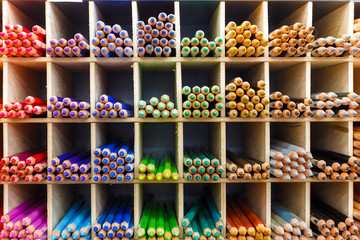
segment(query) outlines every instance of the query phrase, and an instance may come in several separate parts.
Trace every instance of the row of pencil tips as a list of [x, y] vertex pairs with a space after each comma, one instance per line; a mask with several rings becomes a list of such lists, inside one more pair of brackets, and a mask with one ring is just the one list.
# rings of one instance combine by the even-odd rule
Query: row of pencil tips
[[27, 118], [36, 117], [44, 114], [47, 112], [46, 107], [46, 100], [38, 98], [31, 96], [27, 96], [24, 102], [12, 102], [4, 104], [3, 107], [4, 108], [0, 113], [0, 118]]
[[53, 114], [51, 115], [55, 118], [86, 118], [90, 117], [90, 103], [88, 102], [79, 100], [74, 98], [66, 97], [52, 96], [49, 100], [50, 104], [47, 106], [47, 110]]

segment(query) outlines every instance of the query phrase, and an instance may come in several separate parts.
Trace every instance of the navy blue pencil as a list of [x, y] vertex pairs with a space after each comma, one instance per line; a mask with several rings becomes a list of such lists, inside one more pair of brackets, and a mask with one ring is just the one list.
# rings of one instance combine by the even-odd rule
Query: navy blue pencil
[[106, 231], [108, 231], [110, 228], [116, 213], [120, 205], [120, 202], [118, 201], [116, 201], [112, 206], [103, 224], [102, 225], [102, 229]]
[[76, 163], [74, 162], [78, 162], [84, 159], [84, 158], [88, 158], [90, 155], [90, 151], [85, 151], [65, 160], [64, 160], [62, 164], [64, 168], [70, 168], [71, 164]]
[[80, 151], [79, 150], [76, 150], [69, 152], [56, 157], [51, 160], [51, 164], [55, 166], [60, 165], [58, 164], [62, 164], [63, 161], [67, 159], [80, 153]]
[[102, 227], [102, 225], [104, 222], [111, 208], [112, 204], [114, 200], [112, 199], [106, 206], [105, 208], [99, 216], [97, 220], [95, 225], [93, 226], [93, 230], [96, 232], [100, 231]]

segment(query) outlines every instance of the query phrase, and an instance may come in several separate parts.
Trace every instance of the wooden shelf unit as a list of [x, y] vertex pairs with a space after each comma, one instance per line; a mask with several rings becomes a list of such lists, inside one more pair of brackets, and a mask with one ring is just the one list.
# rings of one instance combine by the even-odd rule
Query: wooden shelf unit
[[[217, 36], [224, 36], [225, 25], [232, 19], [238, 23], [248, 19], [267, 35], [274, 28], [299, 21], [308, 26], [316, 26], [316, 37], [337, 36], [353, 33], [353, 19], [360, 16], [360, 3], [352, 1], [251, 1], [247, 0], [194, 2], [182, 1], [151, 2], [143, 1], [85, 1], [81, 3], [52, 2], [43, 0], [31, 1], [2, 0], [2, 27], [6, 24], [20, 24], [28, 28], [35, 24], [46, 26], [48, 43], [53, 38], [70, 38], [79, 31], [89, 40], [95, 35], [95, 21], [102, 20], [109, 24], [120, 23], [133, 37], [134, 58], [95, 58], [93, 54], [84, 58], [0, 58], [1, 84], [3, 102], [22, 101], [27, 94], [49, 99], [53, 95], [76, 97], [90, 101], [92, 110], [100, 95], [106, 93], [122, 98], [128, 103], [136, 105], [141, 98], [168, 92], [182, 116], [182, 100], [181, 89], [184, 84], [194, 85], [219, 84], [224, 94], [225, 83], [237, 75], [253, 83], [261, 79], [265, 80], [267, 96], [272, 90], [280, 90], [292, 97], [309, 97], [312, 91], [354, 91], [360, 93], [360, 60], [352, 57], [330, 58], [314, 58], [310, 56], [295, 58], [270, 58], [267, 49], [263, 57], [253, 58], [227, 58], [224, 53], [220, 58], [182, 58], [180, 52], [180, 41], [183, 36], [192, 37], [197, 29], [203, 29], [210, 40]], [[133, 141], [137, 165], [144, 153], [154, 152], [158, 154], [168, 151], [174, 155], [181, 179], [183, 175], [183, 152], [185, 146], [199, 145], [211, 149], [225, 167], [226, 148], [254, 156], [268, 162], [271, 137], [275, 137], [303, 146], [309, 151], [311, 144], [352, 155], [353, 124], [360, 122], [360, 118], [336, 119], [320, 119], [227, 118], [225, 108], [218, 119], [140, 119], [136, 117], [125, 119], [53, 119], [49, 113], [48, 118], [20, 119], [0, 119], [3, 150], [5, 156], [36, 147], [48, 147], [48, 159], [82, 145], [94, 148], [118, 137]], [[131, 182], [75, 182], [50, 183], [46, 181], [37, 184], [5, 183], [0, 185], [5, 212], [9, 211], [35, 193], [46, 193], [48, 202], [48, 233], [51, 233], [76, 196], [84, 196], [91, 203], [92, 222], [95, 222], [111, 194], [133, 197], [135, 226], [139, 223], [143, 202], [152, 191], [160, 198], [174, 202], [179, 223], [184, 215], [184, 205], [192, 203], [202, 191], [210, 191], [223, 218], [225, 220], [227, 196], [236, 192], [242, 195], [262, 220], [269, 224], [271, 217], [271, 198], [275, 199], [299, 215], [309, 224], [310, 216], [311, 195], [316, 195], [346, 214], [352, 216], [353, 188], [360, 189], [360, 181], [326, 182], [311, 179], [301, 182], [293, 180], [287, 182], [272, 178], [266, 181], [230, 181], [226, 179], [208, 182], [166, 181], [162, 183], [135, 180]], [[175, 25], [177, 45], [175, 57], [163, 58], [138, 58], [136, 50], [136, 24], [139, 19], [146, 21], [148, 17], [156, 15], [162, 11], [175, 13], [177, 19]], [[135, 117], [139, 111], [135, 108]]]

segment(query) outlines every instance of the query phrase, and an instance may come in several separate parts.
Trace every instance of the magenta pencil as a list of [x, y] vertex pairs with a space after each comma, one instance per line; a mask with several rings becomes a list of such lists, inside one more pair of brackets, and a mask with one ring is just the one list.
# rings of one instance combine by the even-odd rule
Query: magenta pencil
[[46, 203], [43, 203], [35, 209], [29, 214], [24, 218], [22, 220], [22, 225], [24, 226], [28, 226], [36, 219], [40, 216], [46, 212], [47, 207]]
[[45, 220], [34, 232], [34, 238], [38, 238], [42, 236], [43, 236], [43, 235], [47, 230], [47, 221]]
[[33, 233], [45, 220], [46, 222], [47, 214], [45, 213], [43, 214], [39, 217], [30, 225], [26, 227], [26, 234], [28, 234]]
[[6, 214], [4, 214], [1, 218], [1, 222], [3, 223], [7, 223], [26, 209], [28, 208], [38, 201], [39, 201], [40, 197], [36, 197], [26, 201], [15, 208]]

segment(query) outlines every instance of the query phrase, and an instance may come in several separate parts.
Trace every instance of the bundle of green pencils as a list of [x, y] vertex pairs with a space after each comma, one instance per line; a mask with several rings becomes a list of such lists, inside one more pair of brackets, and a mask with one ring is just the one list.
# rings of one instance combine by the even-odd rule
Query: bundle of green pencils
[[218, 117], [220, 112], [223, 107], [223, 102], [222, 104], [223, 97], [220, 93], [220, 87], [216, 85], [211, 86], [213, 87], [203, 86], [204, 87], [194, 86], [192, 89], [188, 86], [184, 86], [182, 90], [183, 98], [183, 116], [186, 118], [190, 118], [192, 115], [194, 118], [198, 118], [202, 117], [204, 118], [211, 117]]
[[168, 203], [155, 204], [152, 199], [147, 201], [144, 208], [137, 231], [138, 239], [141, 240], [161, 238], [166, 240], [177, 239], [180, 233], [176, 216], [172, 205]]
[[184, 176], [185, 180], [203, 180], [207, 181], [211, 179], [216, 181], [219, 180], [220, 176], [224, 171], [224, 168], [220, 165], [220, 161], [208, 151], [193, 149], [191, 150], [189, 149], [184, 152], [184, 165], [186, 166]]
[[170, 97], [166, 94], [163, 94], [160, 99], [160, 100], [156, 97], [152, 97], [149, 102], [149, 104], [145, 101], [144, 100], [140, 100], [138, 105], [139, 107], [139, 117], [142, 118], [150, 117], [152, 114], [153, 118], [167, 118], [171, 117], [176, 118], [178, 115], [178, 111], [175, 107], [174, 103], [170, 101]]
[[139, 165], [139, 177], [138, 175], [139, 180], [146, 180], [144, 179], [150, 180], [150, 181], [155, 179], [159, 181], [166, 179], [178, 180], [179, 179], [179, 175], [177, 170], [176, 165], [172, 160], [170, 155], [168, 154], [165, 158], [161, 160], [157, 159], [153, 156], [149, 155], [146, 155], [141, 161]]
[[193, 38], [184, 37], [181, 42], [181, 53], [183, 57], [188, 57], [189, 55], [193, 57], [204, 57], [209, 56], [220, 57], [222, 52], [223, 51], [221, 46], [224, 40], [220, 37], [216, 37], [214, 41], [209, 41], [206, 37], [205, 39], [205, 34], [203, 30], [198, 30]]
[[185, 239], [192, 239], [196, 240], [204, 238], [205, 239], [224, 239], [221, 235], [221, 231], [224, 227], [224, 224], [219, 212], [211, 196], [205, 196], [189, 209], [185, 215], [183, 220], [181, 224], [184, 229], [184, 232], [187, 237]]
[[269, 102], [269, 98], [266, 97], [265, 87], [266, 85], [265, 81], [260, 80], [256, 83], [256, 87], [252, 88], [249, 82], [245, 81], [240, 77], [236, 77], [229, 82], [226, 86], [225, 90], [227, 91], [226, 98], [226, 106], [229, 110], [227, 113], [230, 118], [235, 118], [239, 115], [244, 118], [249, 117], [256, 117], [260, 114], [261, 117], [268, 117], [270, 112], [264, 108]]

